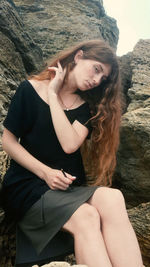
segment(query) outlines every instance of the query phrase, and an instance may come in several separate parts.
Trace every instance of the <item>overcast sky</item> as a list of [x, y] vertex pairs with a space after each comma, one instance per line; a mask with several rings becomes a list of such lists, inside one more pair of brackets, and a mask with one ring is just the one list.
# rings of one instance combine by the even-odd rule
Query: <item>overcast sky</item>
[[119, 29], [119, 40], [118, 44], [117, 55], [122, 55], [127, 53], [128, 52], [133, 50], [133, 48], [139, 39], [150, 39], [150, 0], [103, 0], [103, 4], [106, 12], [108, 16], [115, 18], [117, 21], [117, 25]]

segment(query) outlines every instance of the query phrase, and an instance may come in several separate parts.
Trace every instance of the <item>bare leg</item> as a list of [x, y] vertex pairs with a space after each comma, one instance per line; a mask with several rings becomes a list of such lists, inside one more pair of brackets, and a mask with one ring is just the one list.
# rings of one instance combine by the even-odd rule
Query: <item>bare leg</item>
[[63, 229], [68, 231], [73, 234], [75, 242], [75, 252], [76, 260], [78, 264], [85, 264], [89, 266], [87, 267], [112, 267], [106, 249], [102, 235], [100, 231], [100, 218], [98, 213], [96, 209], [90, 205], [86, 203], [82, 205], [81, 205], [71, 217], [68, 222], [64, 225]]
[[110, 260], [111, 260], [112, 266], [117, 267], [125, 267], [129, 266], [136, 267], [143, 267], [139, 246], [137, 241], [136, 236], [127, 215], [124, 199], [121, 192], [116, 189], [112, 189], [104, 187], [100, 187], [102, 188], [97, 189], [91, 198], [88, 202], [97, 209], [101, 217], [102, 225], [102, 232]]

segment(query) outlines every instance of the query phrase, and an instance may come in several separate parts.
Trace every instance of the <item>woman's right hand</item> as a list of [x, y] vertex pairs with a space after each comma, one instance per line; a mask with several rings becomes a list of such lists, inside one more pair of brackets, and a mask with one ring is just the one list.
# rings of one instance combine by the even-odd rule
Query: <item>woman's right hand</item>
[[49, 187], [53, 190], [66, 190], [72, 183], [76, 178], [76, 177], [69, 174], [65, 172], [66, 178], [64, 175], [61, 170], [54, 169], [48, 168], [43, 178]]
[[45, 180], [45, 181], [52, 190], [58, 190], [56, 189], [66, 190], [69, 186], [76, 178], [73, 176], [65, 172], [66, 178], [64, 175], [60, 170], [53, 169], [48, 166], [44, 164], [33, 156], [18, 142], [18, 138], [8, 130], [5, 127], [4, 130], [2, 138], [2, 142], [3, 148], [6, 152], [12, 158], [19, 164], [33, 173], [41, 179]]
[[48, 88], [48, 95], [55, 94], [57, 95], [59, 90], [60, 90], [64, 81], [66, 73], [66, 69], [67, 68], [63, 69], [59, 61], [57, 63], [57, 67], [48, 67], [48, 70], [51, 71], [55, 72], [55, 74], [54, 78], [50, 81]]

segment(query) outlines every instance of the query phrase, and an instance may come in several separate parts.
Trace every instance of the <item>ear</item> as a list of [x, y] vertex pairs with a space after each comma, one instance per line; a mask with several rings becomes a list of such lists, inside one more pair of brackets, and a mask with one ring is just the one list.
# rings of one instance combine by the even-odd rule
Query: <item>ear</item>
[[83, 58], [83, 50], [78, 50], [76, 54], [75, 55], [74, 60], [75, 64], [77, 64], [79, 60]]

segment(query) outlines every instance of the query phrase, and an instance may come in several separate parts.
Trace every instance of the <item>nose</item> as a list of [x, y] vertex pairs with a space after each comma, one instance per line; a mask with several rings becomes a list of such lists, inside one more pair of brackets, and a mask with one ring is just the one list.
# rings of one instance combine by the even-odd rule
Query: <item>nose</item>
[[103, 75], [101, 72], [99, 75], [95, 75], [93, 79], [94, 85], [97, 86], [101, 83], [101, 82]]

